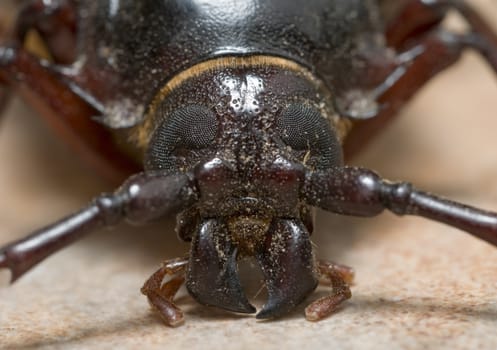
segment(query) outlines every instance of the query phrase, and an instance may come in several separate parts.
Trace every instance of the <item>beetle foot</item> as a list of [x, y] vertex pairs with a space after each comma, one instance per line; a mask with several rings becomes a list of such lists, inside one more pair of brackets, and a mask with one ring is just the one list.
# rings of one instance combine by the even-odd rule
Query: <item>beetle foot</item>
[[353, 282], [354, 273], [353, 269], [347, 266], [325, 261], [318, 261], [318, 272], [329, 281], [333, 289], [332, 294], [321, 298], [315, 301], [306, 307], [305, 312], [306, 319], [309, 321], [318, 321], [325, 318], [335, 312], [344, 301], [351, 298], [351, 292], [349, 286], [349, 284]]
[[168, 326], [175, 327], [180, 325], [184, 323], [184, 315], [182, 311], [173, 303], [169, 300], [165, 298], [159, 293], [151, 291], [146, 294], [151, 307], [155, 309], [163, 320]]
[[342, 293], [342, 292], [323, 297], [315, 301], [306, 307], [305, 312], [305, 316], [308, 321], [318, 321], [327, 317], [336, 311], [341, 304], [345, 301], [351, 297], [350, 288], [348, 292]]
[[[185, 279], [184, 275], [188, 260], [185, 258], [179, 258], [166, 261], [161, 266], [144, 284], [141, 291], [147, 298], [152, 308], [156, 310], [167, 326], [175, 327], [181, 325], [184, 321], [184, 314], [173, 302], [174, 297], [179, 289], [183, 284]], [[164, 284], [163, 279], [168, 275], [173, 277]]]

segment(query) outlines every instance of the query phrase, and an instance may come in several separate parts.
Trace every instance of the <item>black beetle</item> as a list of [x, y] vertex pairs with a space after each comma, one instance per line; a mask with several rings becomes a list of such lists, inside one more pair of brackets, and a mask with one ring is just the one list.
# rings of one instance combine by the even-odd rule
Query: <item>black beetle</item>
[[[142, 224], [169, 214], [177, 214], [178, 230], [181, 239], [192, 242], [189, 258], [166, 261], [141, 289], [169, 326], [181, 323], [184, 314], [171, 302], [182, 283], [199, 303], [241, 313], [256, 312], [242, 290], [237, 271], [237, 261], [252, 256], [261, 266], [269, 296], [257, 318], [281, 317], [300, 303], [317, 287], [319, 275], [332, 282], [333, 293], [312, 303], [306, 310], [308, 320], [321, 320], [350, 296], [351, 268], [315, 259], [311, 243], [313, 206], [344, 215], [374, 216], [388, 209], [399, 215], [419, 215], [460, 228], [497, 246], [497, 214], [460, 204], [415, 189], [408, 183], [390, 183], [368, 169], [344, 166], [344, 155], [350, 155], [376, 133], [427, 80], [455, 62], [466, 47], [478, 51], [497, 71], [497, 37], [477, 13], [462, 1], [313, 0], [301, 1], [270, 0], [210, 1], [197, 0], [139, 1], [32, 0], [24, 3], [9, 40], [0, 47], [0, 101], [6, 101], [7, 87], [18, 87], [26, 97], [44, 104], [44, 113], [106, 176], [115, 178], [136, 172], [115, 193], [99, 195], [83, 210], [0, 249], [0, 267], [10, 269], [13, 282], [41, 260], [91, 231], [125, 220]], [[441, 23], [449, 10], [457, 10], [469, 24], [468, 32], [458, 35], [442, 28]], [[33, 30], [39, 34], [49, 54], [45, 60], [29, 52], [23, 45], [27, 34]]]

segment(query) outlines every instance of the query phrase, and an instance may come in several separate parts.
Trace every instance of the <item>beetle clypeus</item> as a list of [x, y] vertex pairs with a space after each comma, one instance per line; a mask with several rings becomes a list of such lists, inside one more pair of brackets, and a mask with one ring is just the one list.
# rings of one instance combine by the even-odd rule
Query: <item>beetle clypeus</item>
[[[114, 193], [97, 196], [86, 208], [1, 249], [0, 266], [11, 271], [13, 282], [44, 258], [92, 231], [125, 220], [142, 224], [166, 215], [177, 214], [179, 237], [192, 243], [188, 258], [166, 261], [141, 289], [169, 326], [183, 322], [183, 315], [172, 299], [183, 282], [197, 302], [241, 313], [256, 312], [244, 294], [238, 276], [237, 261], [251, 257], [261, 266], [269, 299], [256, 318], [280, 318], [300, 303], [315, 289], [320, 276], [330, 281], [333, 293], [308, 305], [305, 316], [310, 320], [322, 320], [352, 295], [348, 286], [354, 274], [349, 267], [314, 259], [310, 238], [313, 206], [344, 215], [374, 216], [386, 209], [400, 215], [419, 215], [460, 228], [497, 246], [497, 214], [449, 201], [419, 190], [407, 183], [386, 181], [368, 169], [345, 166], [342, 153], [351, 154], [368, 141], [426, 81], [458, 60], [463, 49], [477, 50], [497, 72], [497, 37], [479, 15], [463, 1], [425, 0], [307, 0], [290, 2], [282, 0], [205, 1], [195, 0], [141, 1], [36, 0], [24, 1], [9, 39], [0, 46], [0, 104], [5, 105], [7, 88], [18, 88], [27, 98], [43, 102], [45, 114], [106, 177], [116, 178], [132, 174]], [[467, 22], [469, 30], [461, 34], [448, 31], [440, 25], [449, 10], [456, 10]], [[44, 59], [29, 52], [23, 44], [29, 31], [37, 31], [50, 55]]]

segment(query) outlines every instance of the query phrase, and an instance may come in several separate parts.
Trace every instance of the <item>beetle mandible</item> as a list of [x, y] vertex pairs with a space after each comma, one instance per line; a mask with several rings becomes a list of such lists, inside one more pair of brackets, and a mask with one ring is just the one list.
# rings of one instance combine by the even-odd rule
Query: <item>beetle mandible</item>
[[[269, 0], [209, 1], [201, 0], [136, 1], [32, 0], [23, 3], [9, 39], [0, 45], [0, 108], [5, 105], [8, 89], [17, 88], [25, 97], [44, 104], [44, 115], [69, 136], [68, 140], [109, 179], [132, 174], [115, 192], [98, 196], [85, 208], [0, 249], [0, 266], [11, 271], [12, 282], [46, 257], [96, 229], [124, 221], [143, 223], [176, 213], [178, 235], [191, 243], [189, 257], [166, 261], [141, 289], [169, 326], [181, 324], [185, 316], [172, 300], [182, 283], [199, 303], [241, 313], [256, 312], [243, 292], [236, 265], [240, 259], [254, 258], [262, 269], [269, 299], [255, 317], [262, 319], [283, 316], [304, 300], [317, 286], [319, 276], [329, 280], [333, 293], [310, 304], [305, 311], [308, 320], [323, 319], [350, 297], [351, 268], [314, 258], [311, 242], [313, 206], [344, 215], [375, 216], [387, 209], [399, 215], [417, 215], [452, 225], [497, 246], [497, 213], [481, 210], [418, 190], [406, 182], [388, 182], [371, 170], [344, 165], [344, 157], [354, 152], [396, 115], [397, 110], [431, 78], [456, 62], [465, 49], [477, 50], [497, 72], [497, 37], [483, 19], [463, 1], [437, 0], [309, 0], [303, 1]], [[458, 11], [468, 24], [467, 32], [455, 33], [441, 27], [441, 23], [450, 10]], [[23, 45], [29, 31], [37, 31], [50, 55], [46, 59], [33, 54]]]

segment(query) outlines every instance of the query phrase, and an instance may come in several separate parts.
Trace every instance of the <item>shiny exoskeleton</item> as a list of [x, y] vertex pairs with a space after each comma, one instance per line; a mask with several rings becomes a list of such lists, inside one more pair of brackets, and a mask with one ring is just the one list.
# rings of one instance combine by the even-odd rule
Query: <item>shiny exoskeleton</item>
[[[351, 268], [315, 259], [311, 243], [313, 206], [344, 215], [375, 216], [387, 208], [399, 215], [416, 214], [455, 226], [497, 246], [497, 214], [450, 201], [415, 189], [408, 183], [389, 183], [370, 170], [344, 165], [344, 156], [352, 153], [387, 122], [395, 113], [427, 80], [456, 61], [465, 48], [476, 49], [497, 71], [497, 37], [479, 15], [462, 1], [288, 0], [188, 0], [144, 1], [34, 0], [25, 2], [9, 36], [0, 48], [0, 101], [5, 101], [9, 87], [18, 88], [26, 97], [46, 107], [41, 110], [100, 171], [113, 179], [134, 173], [115, 193], [99, 195], [84, 209], [0, 250], [0, 267], [9, 268], [13, 282], [42, 259], [99, 227], [113, 225], [123, 220], [142, 224], [169, 214], [177, 214], [179, 237], [192, 243], [188, 259], [167, 260], [141, 289], [168, 325], [178, 325], [184, 316], [172, 301], [177, 290], [184, 282], [190, 294], [200, 303], [242, 313], [255, 313], [241, 286], [236, 264], [242, 259], [254, 258], [262, 269], [269, 298], [257, 318], [281, 317], [303, 301], [316, 288], [320, 276], [331, 281], [332, 294], [314, 302], [305, 310], [308, 320], [318, 320], [330, 314], [350, 295]], [[440, 25], [449, 10], [458, 10], [469, 26], [467, 33], [455, 34]], [[35, 30], [48, 54], [43, 58], [32, 53], [24, 44], [26, 37]]]

